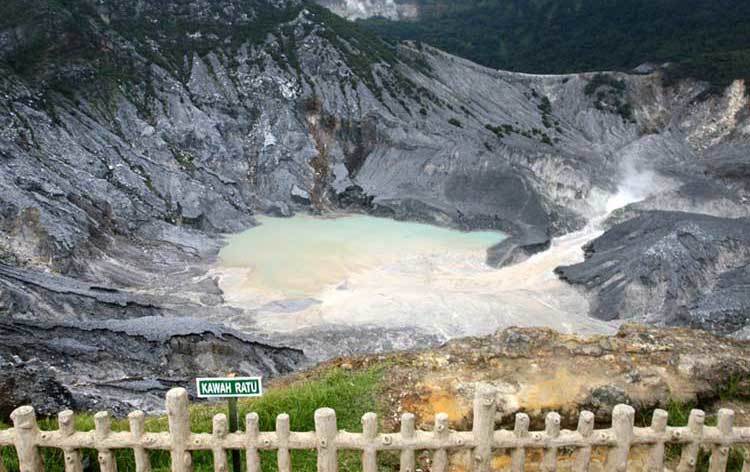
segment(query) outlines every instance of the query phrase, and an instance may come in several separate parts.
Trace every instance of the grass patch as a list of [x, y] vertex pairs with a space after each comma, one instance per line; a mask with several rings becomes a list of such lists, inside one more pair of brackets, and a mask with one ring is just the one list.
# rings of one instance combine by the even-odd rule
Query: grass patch
[[[379, 396], [379, 387], [384, 368], [379, 367], [359, 372], [353, 372], [337, 369], [323, 373], [319, 379], [296, 382], [289, 386], [267, 390], [262, 398], [239, 401], [240, 425], [243, 430], [245, 414], [252, 412], [258, 412], [260, 431], [274, 431], [276, 415], [286, 413], [290, 415], [291, 430], [301, 432], [314, 430], [314, 410], [323, 407], [330, 407], [336, 410], [338, 428], [350, 431], [361, 431], [361, 416], [370, 410], [379, 413], [382, 419], [382, 410], [377, 400]], [[226, 412], [226, 403], [195, 404], [191, 406], [190, 415], [192, 430], [197, 433], [207, 433], [211, 431], [212, 419], [215, 414]], [[292, 453], [292, 467], [296, 472], [316, 471], [316, 451], [297, 451]], [[62, 451], [58, 449], [42, 449], [46, 471], [64, 471]], [[342, 471], [361, 471], [360, 453], [353, 451], [343, 451], [338, 454]], [[212, 453], [207, 450], [193, 454], [194, 471], [213, 471]], [[152, 471], [170, 471], [169, 453], [165, 451], [151, 452]], [[120, 450], [115, 453], [119, 471], [135, 471], [133, 454], [131, 450]], [[9, 472], [19, 471], [14, 449], [5, 447], [0, 452], [0, 456]], [[146, 430], [150, 432], [168, 431], [167, 417], [149, 417], [146, 421]], [[79, 431], [94, 430], [93, 413], [76, 414], [75, 428]], [[277, 470], [275, 452], [261, 452], [262, 471], [269, 472]], [[96, 450], [84, 450], [84, 460], [90, 464], [90, 470], [98, 470]], [[54, 430], [58, 427], [56, 418], [39, 419], [39, 425], [42, 430]], [[112, 422], [112, 431], [128, 431], [127, 419], [117, 419]], [[381, 466], [385, 464], [397, 464], [397, 458], [383, 456], [380, 460]], [[0, 423], [0, 429], [10, 427]]]
[[[668, 425], [674, 427], [687, 426], [691, 410], [698, 407], [694, 402], [684, 402], [670, 401], [666, 409], [668, 413]], [[730, 451], [726, 470], [729, 472], [741, 472], [743, 467], [743, 452], [738, 448], [732, 448]], [[667, 444], [665, 447], [665, 461], [675, 465], [679, 462], [682, 449], [682, 445], [672, 444]], [[707, 472], [709, 469], [711, 451], [707, 449], [702, 448], [698, 454], [698, 460], [696, 466], [696, 472]], [[705, 426], [716, 426], [716, 416], [706, 414]], [[644, 415], [641, 420], [645, 419]], [[644, 426], [648, 424], [644, 422]]]

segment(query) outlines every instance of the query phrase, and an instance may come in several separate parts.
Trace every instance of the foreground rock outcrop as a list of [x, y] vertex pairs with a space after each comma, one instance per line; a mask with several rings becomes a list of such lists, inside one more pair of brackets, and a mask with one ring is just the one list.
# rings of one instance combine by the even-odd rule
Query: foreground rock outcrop
[[[400, 354], [342, 359], [323, 365], [322, 370], [337, 367], [354, 370], [379, 367], [385, 368], [381, 397], [390, 416], [386, 419], [394, 426], [403, 410], [415, 413], [425, 428], [429, 428], [437, 412], [448, 413], [453, 427], [463, 430], [470, 427], [474, 389], [477, 382], [490, 383], [498, 388], [499, 423], [512, 426], [514, 412], [527, 412], [536, 427], [543, 429], [544, 413], [558, 410], [565, 426], [575, 428], [579, 411], [587, 408], [595, 413], [597, 421], [608, 422], [613, 405], [627, 403], [644, 412], [657, 407], [666, 407], [670, 401], [704, 404], [729, 395], [748, 395], [750, 384], [750, 343], [717, 337], [702, 331], [686, 329], [659, 329], [636, 325], [624, 325], [616, 335], [583, 337], [564, 335], [547, 329], [513, 328], [485, 337], [456, 339], [437, 349]], [[302, 377], [318, 375], [319, 370], [313, 370]]]

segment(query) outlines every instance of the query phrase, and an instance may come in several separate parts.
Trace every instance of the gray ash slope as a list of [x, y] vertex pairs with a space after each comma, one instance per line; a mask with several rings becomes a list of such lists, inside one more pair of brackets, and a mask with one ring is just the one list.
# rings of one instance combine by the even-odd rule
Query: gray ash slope
[[741, 330], [750, 323], [750, 218], [732, 219], [678, 212], [649, 211], [615, 226], [585, 247], [586, 261], [580, 264], [558, 268], [557, 272], [564, 280], [581, 285], [595, 293], [596, 302], [592, 307], [592, 315], [606, 320], [618, 317], [641, 321], [683, 325], [723, 334], [731, 334]]
[[[343, 208], [467, 229], [501, 229], [513, 236], [489, 258], [498, 263], [514, 262], [546, 246], [551, 237], [582, 228], [633, 169], [657, 173], [671, 186], [643, 203], [645, 212], [663, 208], [724, 216], [747, 216], [748, 100], [740, 81], [719, 95], [708, 95], [704, 84], [688, 81], [665, 87], [659, 75], [593, 74], [542, 76], [507, 73], [484, 68], [426, 46], [407, 44], [391, 47], [316, 5], [293, 0], [100, 1], [70, 0], [59, 2], [9, 0], [9, 15], [0, 21], [0, 311], [3, 336], [13, 337], [18, 324], [28, 333], [66, 330], [75, 343], [92, 344], [86, 333], [93, 322], [110, 341], [141, 349], [144, 342], [155, 343], [169, 358], [172, 340], [191, 336], [220, 344], [215, 333], [198, 323], [190, 334], [163, 324], [164, 339], [156, 341], [116, 328], [108, 321], [179, 317], [223, 320], [250, 315], [223, 304], [221, 291], [205, 271], [222, 244], [218, 234], [251, 227], [255, 212], [285, 215], [298, 211], [328, 212]], [[246, 360], [241, 372], [274, 374], [308, 362], [283, 339], [258, 339], [251, 334], [236, 339], [235, 360]], [[43, 362], [56, 339], [40, 333], [41, 347], [0, 348], [4, 365]], [[103, 376], [89, 386], [102, 402], [119, 401], [109, 384], [126, 385], [133, 373], [101, 366]], [[166, 364], [151, 363], [149, 378], [166, 385], [172, 377]], [[314, 351], [327, 336], [348, 340], [341, 346], [355, 346], [360, 333], [336, 333], [309, 341]], [[211, 372], [210, 362], [175, 375]], [[72, 381], [58, 373], [52, 376], [68, 392]], [[279, 349], [267, 366], [262, 349]], [[410, 346], [396, 332], [393, 348]]]

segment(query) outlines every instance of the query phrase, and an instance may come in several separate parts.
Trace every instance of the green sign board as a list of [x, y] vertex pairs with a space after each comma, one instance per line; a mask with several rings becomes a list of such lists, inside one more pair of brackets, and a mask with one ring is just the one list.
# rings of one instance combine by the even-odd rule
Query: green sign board
[[250, 397], [262, 396], [262, 386], [261, 377], [228, 377], [226, 378], [197, 378], [196, 383], [197, 393], [199, 398], [227, 398]]

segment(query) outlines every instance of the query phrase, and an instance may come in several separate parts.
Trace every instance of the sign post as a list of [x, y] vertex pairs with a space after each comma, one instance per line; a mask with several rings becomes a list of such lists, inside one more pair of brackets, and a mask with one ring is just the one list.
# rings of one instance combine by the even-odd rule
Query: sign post
[[[232, 434], [238, 430], [238, 418], [237, 399], [245, 397], [257, 397], [262, 395], [262, 381], [261, 377], [235, 377], [234, 374], [230, 374], [226, 377], [222, 378], [196, 378], [196, 389], [199, 398], [228, 398], [228, 412], [229, 430]], [[240, 450], [231, 450], [233, 472], [240, 472], [241, 468]]]
[[[229, 426], [229, 432], [232, 433], [237, 432], [238, 428], [238, 422], [237, 399], [236, 397], [230, 397], [228, 400]], [[235, 449], [231, 451], [233, 472], [241, 472], [241, 464], [240, 451]]]

